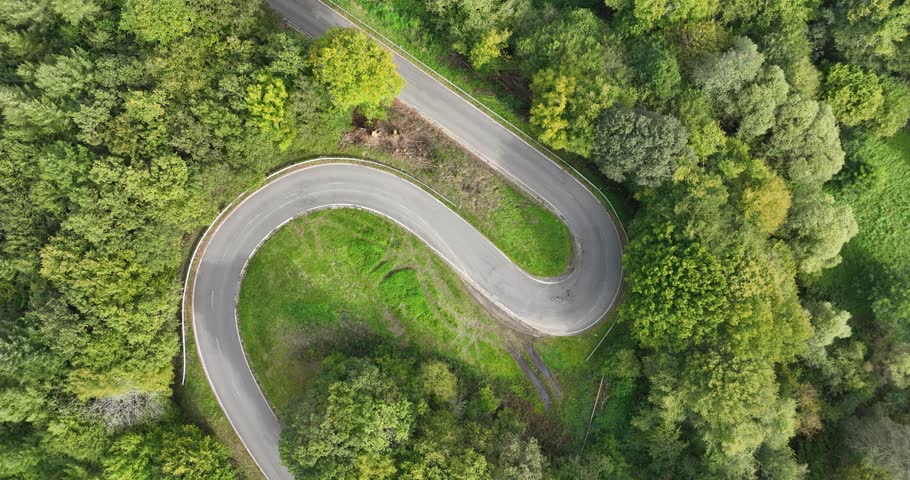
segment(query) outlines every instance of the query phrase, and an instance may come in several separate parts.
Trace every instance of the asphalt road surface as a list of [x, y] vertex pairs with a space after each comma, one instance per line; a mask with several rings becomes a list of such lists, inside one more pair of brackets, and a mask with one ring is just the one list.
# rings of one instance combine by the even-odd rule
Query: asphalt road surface
[[[278, 451], [280, 424], [258, 386], [246, 360], [237, 325], [235, 308], [243, 272], [250, 258], [271, 233], [289, 221], [313, 210], [343, 207], [363, 208], [388, 218], [414, 233], [450, 264], [451, 268], [505, 314], [542, 335], [574, 335], [596, 324], [613, 306], [622, 282], [622, 238], [606, 209], [579, 181], [522, 140], [397, 54], [394, 59], [407, 84], [399, 98], [556, 212], [566, 224], [573, 236], [575, 255], [570, 270], [561, 277], [544, 279], [531, 276], [519, 268], [471, 225], [423, 189], [391, 173], [359, 164], [325, 162], [282, 175], [244, 200], [210, 233], [193, 278], [191, 308], [198, 353], [210, 384], [224, 412], [248, 451], [269, 480], [291, 479], [291, 475], [280, 462]], [[270, 5], [304, 33], [317, 37], [333, 26], [349, 26], [348, 21], [317, 0], [268, 0]]]

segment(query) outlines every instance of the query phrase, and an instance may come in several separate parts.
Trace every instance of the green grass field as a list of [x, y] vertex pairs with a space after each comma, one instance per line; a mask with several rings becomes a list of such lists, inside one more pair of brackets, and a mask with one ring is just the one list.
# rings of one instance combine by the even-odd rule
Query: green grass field
[[367, 212], [344, 209], [317, 212], [292, 222], [274, 234], [251, 260], [243, 280], [238, 308], [240, 330], [251, 365], [271, 403], [279, 409], [291, 398], [302, 391], [303, 386], [318, 366], [319, 359], [334, 348], [351, 348], [351, 343], [374, 334], [394, 343], [415, 346], [425, 352], [450, 358], [472, 367], [491, 380], [516, 386], [522, 395], [529, 398], [534, 394], [507, 350], [514, 336], [491, 319], [447, 266], [418, 239], [390, 222]]
[[906, 244], [910, 236], [910, 133], [905, 131], [883, 144], [867, 141], [853, 154], [861, 156], [864, 162], [872, 166], [876, 179], [868, 189], [846, 189], [841, 198], [852, 206], [860, 231], [842, 250], [843, 262], [836, 267], [828, 270], [817, 280], [815, 287], [838, 300], [841, 306], [860, 316], [868, 311], [868, 298], [872, 288], [881, 280], [882, 273], [886, 268], [905, 269], [910, 268], [910, 247]]

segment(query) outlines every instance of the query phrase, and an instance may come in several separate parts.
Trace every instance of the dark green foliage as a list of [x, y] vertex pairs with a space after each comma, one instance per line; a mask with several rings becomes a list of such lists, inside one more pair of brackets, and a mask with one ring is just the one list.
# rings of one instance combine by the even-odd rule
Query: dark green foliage
[[497, 401], [491, 402], [489, 387], [478, 384], [470, 378], [458, 377], [446, 363], [438, 360], [420, 360], [390, 355], [381, 355], [374, 358], [346, 358], [336, 355], [325, 359], [317, 377], [310, 381], [305, 394], [287, 407], [281, 441], [281, 457], [299, 479], [358, 478], [384, 479], [388, 478], [523, 479], [541, 479], [547, 463], [535, 438], [526, 435], [524, 427], [516, 421], [508, 408], [496, 408]]
[[676, 57], [671, 49], [657, 41], [649, 41], [635, 46], [632, 52], [633, 58], [632, 64], [637, 82], [642, 86], [647, 93], [646, 97], [651, 97], [655, 100], [660, 101], [668, 100], [677, 94], [681, 80], [680, 68]]
[[[177, 321], [183, 256], [191, 233], [209, 222], [221, 205], [282, 161], [281, 151], [295, 143], [299, 131], [307, 132], [338, 116], [323, 90], [305, 76], [306, 41], [276, 32], [261, 4], [245, 0], [215, 2], [204, 0], [48, 1], [5, 2], [0, 10], [0, 211], [0, 366], [1, 475], [25, 478], [88, 477], [110, 467], [107, 478], [232, 478], [224, 450], [196, 429], [153, 433], [131, 430], [163, 415], [174, 377], [173, 360], [178, 351]], [[112, 436], [117, 446], [105, 457]]]
[[[456, 74], [476, 78], [514, 110], [507, 117], [528, 121], [547, 145], [590, 159], [607, 177], [626, 182], [643, 208], [631, 226], [626, 265], [630, 290], [621, 311], [631, 333], [629, 348], [610, 353], [602, 368], [613, 395], [593, 425], [592, 444], [552, 461], [554, 478], [803, 478], [890, 478], [907, 471], [895, 448], [905, 441], [910, 360], [907, 291], [906, 125], [910, 110], [910, 3], [903, 1], [609, 0], [605, 2], [530, 2], [522, 0], [354, 0], [430, 49], [437, 62], [457, 59]], [[353, 108], [377, 116], [399, 88], [386, 54], [354, 33], [333, 33], [313, 50], [296, 35], [275, 32], [258, 2], [243, 0], [18, 0], [0, 7], [0, 399], [0, 477], [227, 478], [224, 452], [193, 428], [133, 426], [160, 415], [172, 378], [180, 260], [188, 234], [208, 222], [220, 206], [295, 152]], [[331, 363], [308, 389], [309, 398], [293, 416], [283, 452], [306, 477], [539, 478], [544, 464], [539, 448], [491, 393], [443, 363], [391, 357]], [[428, 308], [407, 269], [382, 282], [382, 298], [420, 318]], [[318, 52], [337, 40], [356, 54], [343, 61], [324, 61]]]
[[[844, 203], [844, 192], [883, 189], [885, 172], [875, 164], [850, 157], [847, 170], [836, 178], [845, 160], [840, 135], [889, 137], [906, 126], [908, 57], [900, 54], [907, 38], [907, 2], [797, 1], [672, 2], [632, 0], [525, 5], [505, 2], [443, 2], [425, 10], [413, 2], [357, 0], [390, 31], [401, 33], [429, 24], [444, 35], [428, 34], [419, 41], [433, 46], [433, 58], [444, 59], [461, 23], [512, 34], [493, 38], [496, 76], [466, 66], [450, 76], [476, 76], [488, 80], [483, 91], [522, 97], [514, 116], [528, 118], [542, 142], [589, 158], [607, 176], [627, 183], [642, 207], [631, 228], [626, 261], [630, 289], [623, 309], [645, 367], [639, 385], [645, 396], [633, 442], [558, 461], [558, 475], [568, 478], [622, 477], [627, 474], [622, 458], [644, 469], [643, 477], [706, 478], [799, 478], [814, 470], [817, 457], [795, 457], [789, 446], [795, 434], [800, 443], [814, 432], [825, 432], [873, 397], [879, 381], [902, 382], [910, 357], [871, 334], [878, 329], [855, 318], [857, 303], [815, 294], [814, 278], [827, 275], [856, 231], [853, 210]], [[869, 265], [838, 287], [870, 300], [857, 308], [871, 313], [871, 284], [881, 282], [880, 265]], [[882, 228], [903, 225], [903, 208], [866, 205]], [[471, 14], [489, 12], [484, 23]], [[864, 139], [860, 151], [875, 149]], [[850, 266], [870, 263], [856, 258]], [[471, 57], [464, 44], [457, 51]]]
[[669, 179], [682, 158], [690, 154], [686, 147], [687, 133], [684, 127], [675, 118], [650, 112], [616, 107], [604, 111], [598, 122], [594, 145], [591, 153], [593, 161], [608, 178], [618, 182], [629, 182], [637, 187], [654, 187]]
[[464, 0], [433, 0], [426, 3], [426, 9], [432, 16], [432, 21], [450, 43], [453, 50], [468, 58], [473, 68], [489, 70], [501, 65], [516, 18], [525, 15], [531, 3], [524, 0], [488, 1]]

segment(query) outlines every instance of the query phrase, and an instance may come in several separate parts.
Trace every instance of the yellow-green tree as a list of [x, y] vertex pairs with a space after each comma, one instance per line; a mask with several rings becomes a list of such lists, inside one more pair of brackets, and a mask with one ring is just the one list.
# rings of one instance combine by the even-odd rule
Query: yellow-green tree
[[346, 29], [332, 29], [324, 36], [315, 42], [310, 52], [309, 60], [315, 80], [326, 87], [334, 103], [338, 108], [345, 109], [357, 108], [366, 118], [378, 118], [383, 116], [385, 108], [389, 107], [404, 85], [403, 79], [398, 75], [390, 53], [360, 31], [352, 28]]

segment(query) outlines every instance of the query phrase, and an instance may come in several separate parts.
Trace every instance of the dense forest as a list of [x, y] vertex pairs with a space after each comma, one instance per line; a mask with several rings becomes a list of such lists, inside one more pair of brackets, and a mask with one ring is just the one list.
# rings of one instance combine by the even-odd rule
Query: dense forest
[[[905, 137], [910, 108], [910, 3], [899, 1], [573, 0], [346, 0], [345, 4], [404, 44], [425, 52], [523, 119], [542, 143], [591, 166], [629, 193], [636, 207], [625, 261], [628, 289], [618, 315], [632, 346], [597, 357], [613, 384], [636, 399], [634, 410], [572, 452], [549, 449], [526, 418], [483, 381], [441, 360], [385, 351], [330, 356], [286, 418], [282, 457], [300, 478], [619, 478], [910, 479], [910, 263], [905, 242], [886, 244], [890, 256], [849, 247], [866, 233], [856, 204], [903, 180], [910, 157]], [[180, 285], [196, 234], [229, 202], [276, 167], [302, 154], [330, 153], [354, 111], [379, 118], [402, 86], [385, 51], [355, 30], [336, 30], [314, 42], [280, 27], [265, 5], [255, 0], [0, 0], [0, 478], [234, 478], [226, 447], [187, 421], [171, 399], [178, 365]], [[885, 208], [879, 213], [888, 235], [908, 238], [910, 210]], [[323, 421], [336, 414], [351, 423]]]
[[180, 341], [177, 318], [186, 250], [193, 245], [189, 235], [210, 222], [225, 203], [263, 177], [313, 124], [335, 124], [339, 110], [305, 67], [307, 46], [299, 36], [279, 32], [262, 4], [249, 1], [25, 1], [15, 0], [0, 7], [0, 263], [0, 398], [0, 476], [18, 478], [232, 478], [225, 448], [192, 426], [181, 426], [182, 418], [170, 399]]

